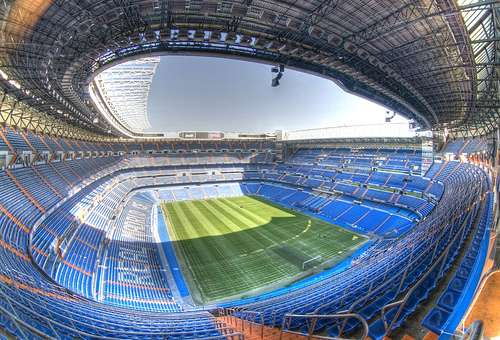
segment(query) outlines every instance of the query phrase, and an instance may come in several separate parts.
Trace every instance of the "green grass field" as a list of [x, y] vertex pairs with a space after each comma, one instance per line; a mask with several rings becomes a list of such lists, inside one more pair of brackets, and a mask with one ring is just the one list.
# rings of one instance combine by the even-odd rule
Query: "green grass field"
[[[315, 265], [332, 265], [348, 255], [365, 241], [366, 237], [314, 218], [281, 207], [260, 198], [243, 196], [242, 197], [211, 199], [207, 200], [170, 202], [162, 204], [163, 211], [175, 249], [193, 298], [196, 303], [206, 303], [230, 297], [241, 296], [280, 284], [286, 284], [310, 273]], [[306, 260], [311, 260], [304, 270], [303, 265]]]

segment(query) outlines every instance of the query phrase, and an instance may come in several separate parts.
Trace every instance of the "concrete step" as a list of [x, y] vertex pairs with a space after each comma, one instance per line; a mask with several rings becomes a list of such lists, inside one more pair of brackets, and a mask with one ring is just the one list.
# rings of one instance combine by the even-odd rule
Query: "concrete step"
[[[280, 328], [264, 326], [263, 329], [261, 325], [253, 323], [230, 316], [225, 317], [218, 317], [217, 319], [221, 322], [223, 322], [230, 326], [234, 328], [235, 331], [240, 332], [244, 335], [244, 340], [259, 340], [263, 339], [270, 340], [280, 340]], [[298, 334], [283, 333], [281, 340], [305, 340], [308, 338], [306, 336], [296, 335]]]

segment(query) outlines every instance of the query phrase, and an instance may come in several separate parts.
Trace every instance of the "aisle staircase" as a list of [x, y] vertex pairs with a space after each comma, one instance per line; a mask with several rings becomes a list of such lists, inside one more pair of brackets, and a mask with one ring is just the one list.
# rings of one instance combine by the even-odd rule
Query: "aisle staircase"
[[6, 169], [5, 172], [8, 176], [14, 183], [26, 198], [28, 198], [34, 206], [44, 214], [45, 213], [45, 209], [39, 201], [25, 188], [23, 184], [19, 182], [15, 176], [10, 170], [11, 169]]
[[[252, 312], [246, 312], [246, 316], [240, 317], [234, 315], [238, 313], [236, 310], [228, 309], [219, 309], [217, 319], [218, 321], [226, 324], [231, 327], [237, 332], [241, 334], [243, 339], [248, 340], [259, 340], [263, 339], [270, 340], [304, 340], [309, 338], [302, 335], [287, 333], [281, 333], [280, 329], [275, 327], [271, 327], [263, 325], [257, 314]], [[255, 316], [254, 319], [251, 315]]]
[[445, 169], [448, 162], [449, 161], [446, 161], [442, 163], [440, 168], [439, 169], [437, 173], [435, 173], [432, 179], [432, 180], [436, 180], [436, 178], [438, 178], [442, 171]]
[[37, 150], [32, 144], [25, 133], [22, 131], [21, 131], [17, 134], [20, 135], [25, 142], [28, 146], [34, 155], [38, 154], [38, 152]]
[[64, 162], [61, 164], [64, 164], [69, 171], [77, 178], [80, 180], [78, 181], [83, 181], [83, 179], [71, 166]]
[[16, 154], [16, 150], [15, 149], [12, 145], [8, 139], [5, 135], [4, 132], [0, 126], [0, 137], [7, 146], [9, 150], [12, 154]]
[[[367, 339], [368, 329], [368, 325], [364, 319], [357, 314], [342, 314], [320, 315], [302, 315], [286, 314], [284, 323], [282, 328], [265, 326], [262, 312], [256, 312], [252, 311], [240, 310], [233, 308], [219, 308], [216, 313], [218, 321], [234, 329], [235, 332], [241, 333], [245, 340], [295, 340], [318, 339], [335, 339], [323, 334], [313, 334], [312, 330], [320, 319], [340, 320], [345, 319], [356, 318], [360, 320], [364, 326], [364, 332], [358, 337], [362, 340]], [[289, 325], [295, 317], [302, 320], [309, 319], [310, 329], [311, 334], [307, 335], [288, 329], [287, 324]]]
[[37, 167], [34, 166], [31, 168], [33, 171], [44, 184], [55, 194], [61, 199], [65, 198], [64, 197], [63, 194], [58, 191], [43, 174], [41, 174]]
[[71, 181], [62, 174], [50, 161], [49, 163], [47, 163], [58, 176], [71, 188], [75, 186], [76, 183], [75, 183]]
[[43, 135], [39, 135], [39, 138], [42, 143], [47, 149], [48, 150], [53, 153], [54, 152], [45, 139]]
[[17, 158], [17, 153], [15, 149], [8, 139], [5, 135], [3, 130], [1, 126], [0, 127], [0, 137], [7, 146], [12, 155], [12, 159], [10, 160], [9, 165], [11, 165], [15, 163]]

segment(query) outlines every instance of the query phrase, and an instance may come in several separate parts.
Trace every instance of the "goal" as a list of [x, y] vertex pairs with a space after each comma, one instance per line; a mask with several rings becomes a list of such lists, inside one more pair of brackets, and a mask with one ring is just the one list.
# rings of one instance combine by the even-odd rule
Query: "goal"
[[302, 269], [303, 271], [306, 270], [313, 268], [317, 265], [321, 263], [322, 256], [320, 255], [319, 255], [315, 257], [307, 260], [302, 263]]

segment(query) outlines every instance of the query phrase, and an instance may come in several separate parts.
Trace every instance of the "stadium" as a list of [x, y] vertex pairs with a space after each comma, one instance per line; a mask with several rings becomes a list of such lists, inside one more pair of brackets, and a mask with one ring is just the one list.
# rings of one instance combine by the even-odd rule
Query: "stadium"
[[[497, 250], [500, 89], [500, 3], [496, 0], [5, 0], [0, 3], [0, 333], [1, 339], [494, 339], [500, 337], [500, 254]], [[416, 134], [409, 136], [373, 136], [374, 125], [335, 128], [250, 132], [242, 125], [239, 131], [148, 131], [147, 100], [160, 58], [213, 57], [262, 64], [271, 69], [268, 90], [280, 87], [292, 70], [332, 81], [344, 91], [380, 105], [406, 118]], [[216, 115], [207, 103], [207, 116]]]

